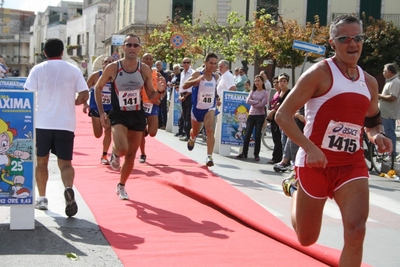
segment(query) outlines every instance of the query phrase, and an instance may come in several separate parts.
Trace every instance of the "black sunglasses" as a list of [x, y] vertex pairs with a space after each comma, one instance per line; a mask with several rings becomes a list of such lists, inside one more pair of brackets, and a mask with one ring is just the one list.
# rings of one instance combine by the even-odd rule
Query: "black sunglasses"
[[190, 64], [192, 62], [183, 62], [183, 64]]
[[140, 44], [136, 43], [125, 43], [123, 44], [129, 48], [131, 48], [133, 46], [135, 48], [141, 47], [140, 46]]
[[364, 40], [364, 36], [360, 34], [352, 36], [343, 36], [335, 37], [334, 39], [338, 40], [341, 43], [348, 44], [353, 40], [357, 43], [362, 42]]

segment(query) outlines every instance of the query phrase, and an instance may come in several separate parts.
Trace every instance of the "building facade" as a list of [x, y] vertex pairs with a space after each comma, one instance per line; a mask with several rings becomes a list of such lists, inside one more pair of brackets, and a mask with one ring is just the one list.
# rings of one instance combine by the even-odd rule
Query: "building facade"
[[18, 76], [26, 76], [31, 66], [31, 59], [29, 49], [30, 34], [29, 30], [35, 18], [34, 12], [2, 8], [0, 10], [0, 54], [4, 59], [7, 65], [10, 69], [10, 73], [7, 75]]

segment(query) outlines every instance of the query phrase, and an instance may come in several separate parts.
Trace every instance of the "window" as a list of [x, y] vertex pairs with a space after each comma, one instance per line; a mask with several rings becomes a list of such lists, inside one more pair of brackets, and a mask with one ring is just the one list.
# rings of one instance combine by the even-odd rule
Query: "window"
[[278, 20], [279, 19], [278, 15], [279, 17], [279, 0], [257, 0], [257, 11], [261, 11], [259, 10], [264, 9], [266, 10], [266, 13], [271, 14], [274, 20]]
[[172, 10], [173, 14], [172, 15], [173, 20], [179, 20], [180, 18], [189, 19], [187, 18], [192, 19], [193, 7], [193, 0], [173, 0], [173, 6]]
[[326, 26], [327, 24], [327, 6], [328, 8], [327, 0], [308, 0], [307, 3], [307, 8], [306, 21], [309, 22], [313, 23], [315, 22], [315, 18], [314, 18], [317, 14], [319, 17], [320, 25], [322, 26]]
[[132, 1], [134, 0], [130, 0], [129, 3], [129, 23], [133, 22], [132, 21], [133, 7], [132, 9], [133, 6]]
[[80, 45], [80, 41], [81, 37], [80, 39], [81, 35], [77, 35], [77, 45]]
[[370, 16], [376, 19], [380, 19], [381, 17], [381, 0], [361, 0], [360, 3], [360, 18], [364, 18], [362, 17], [362, 13], [365, 13], [366, 15], [367, 21]]

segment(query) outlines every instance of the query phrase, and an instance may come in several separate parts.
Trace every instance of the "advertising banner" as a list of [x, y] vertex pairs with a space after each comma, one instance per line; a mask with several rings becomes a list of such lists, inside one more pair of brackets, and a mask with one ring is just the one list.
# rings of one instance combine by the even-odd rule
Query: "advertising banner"
[[[248, 93], [243, 92], [225, 91], [223, 92], [222, 111], [221, 138], [221, 144], [227, 145], [238, 146], [242, 146], [245, 135], [247, 119], [249, 114], [250, 105], [246, 104], [246, 100]], [[250, 146], [254, 146], [254, 141], [251, 137]]]
[[179, 119], [181, 115], [182, 109], [182, 105], [180, 101], [179, 100], [179, 94], [176, 90], [172, 89], [170, 90], [173, 90], [174, 96], [174, 102], [173, 109], [174, 107], [173, 114], [173, 126], [178, 126]]
[[6, 91], [0, 91], [0, 138], [1, 142], [0, 153], [0, 205], [12, 205], [16, 204], [29, 205], [33, 203], [33, 189], [35, 147], [34, 136], [34, 109], [35, 105], [34, 98], [34, 92], [24, 91]]
[[8, 78], [0, 79], [0, 90], [24, 90], [23, 86], [24, 86], [26, 79], [26, 77], [6, 77]]

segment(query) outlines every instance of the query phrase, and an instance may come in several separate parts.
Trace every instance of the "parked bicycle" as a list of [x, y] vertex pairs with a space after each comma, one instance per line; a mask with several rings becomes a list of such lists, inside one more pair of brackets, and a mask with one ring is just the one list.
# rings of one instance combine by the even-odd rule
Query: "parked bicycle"
[[364, 154], [369, 171], [375, 170], [379, 175], [382, 171], [382, 166], [390, 164], [390, 169], [393, 169], [394, 163], [394, 158], [390, 157], [388, 153], [379, 153], [376, 145], [369, 141], [368, 137], [365, 131], [364, 130], [363, 137], [363, 146]]
[[262, 130], [262, 139], [261, 139], [264, 146], [268, 149], [272, 150], [274, 149], [274, 145], [272, 137], [271, 128], [271, 124], [266, 119], [266, 122]]

